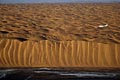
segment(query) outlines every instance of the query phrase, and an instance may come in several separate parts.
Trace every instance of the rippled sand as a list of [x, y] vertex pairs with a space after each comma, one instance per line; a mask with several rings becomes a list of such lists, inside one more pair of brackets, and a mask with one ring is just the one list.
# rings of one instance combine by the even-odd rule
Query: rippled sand
[[[120, 18], [120, 11], [119, 9], [120, 5], [119, 3], [101, 4], [97, 4], [91, 3], [93, 4], [18, 4], [11, 5], [3, 4], [5, 5], [0, 5], [0, 67], [80, 67], [105, 68], [109, 67], [114, 68], [120, 68], [120, 57], [119, 59], [120, 53]], [[103, 24], [108, 24], [108, 27], [100, 28], [97, 26], [101, 25], [105, 25]]]
[[[58, 41], [65, 40], [63, 41], [70, 40], [77, 40], [92, 41], [106, 43], [120, 43], [120, 14], [120, 5], [119, 3], [115, 3], [105, 4], [106, 3], [100, 4], [95, 3], [87, 4], [74, 4], [70, 3], [72, 4], [28, 4], [4, 5], [0, 5], [0, 33], [5, 33], [1, 31], [9, 32], [8, 33], [9, 38], [27, 38], [27, 39], [35, 41], [44, 40]], [[108, 24], [108, 27], [104, 28], [98, 28], [99, 25], [105, 25], [103, 24]]]
[[37, 42], [29, 41], [21, 42], [17, 40], [3, 39], [0, 40], [0, 44], [1, 50], [0, 59], [1, 67], [115, 67], [119, 68], [120, 66], [120, 57], [119, 59], [120, 53], [120, 45], [118, 44], [106, 44], [93, 42], [79, 41], [67, 41], [53, 42], [46, 40], [41, 41]]

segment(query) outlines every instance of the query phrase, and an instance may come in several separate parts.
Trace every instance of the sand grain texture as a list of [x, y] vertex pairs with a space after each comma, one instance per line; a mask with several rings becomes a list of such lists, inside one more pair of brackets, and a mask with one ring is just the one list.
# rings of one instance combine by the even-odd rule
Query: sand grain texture
[[118, 44], [106, 44], [93, 42], [79, 41], [60, 41], [59, 43], [46, 40], [41, 41], [37, 42], [29, 41], [21, 42], [17, 40], [3, 39], [1, 39], [0, 42], [0, 63], [1, 63], [0, 67], [117, 67], [117, 69], [120, 65], [120, 57], [119, 59], [120, 53], [120, 45]]
[[[10, 4], [0, 4], [0, 67], [96, 67], [105, 68], [107, 67], [120, 68], [120, 14], [120, 5], [119, 3], [99, 4], [93, 3], [87, 4], [72, 3], [68, 4]], [[108, 27], [102, 28], [98, 28], [99, 25], [103, 25], [104, 24], [108, 24]]]

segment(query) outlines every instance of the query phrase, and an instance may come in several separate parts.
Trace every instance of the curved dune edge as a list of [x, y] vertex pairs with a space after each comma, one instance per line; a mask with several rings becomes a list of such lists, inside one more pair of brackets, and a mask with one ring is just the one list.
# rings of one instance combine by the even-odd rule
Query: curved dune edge
[[106, 44], [93, 42], [79, 41], [67, 41], [53, 42], [46, 40], [42, 40], [38, 42], [31, 41], [27, 41], [21, 42], [17, 40], [5, 39], [0, 39], [0, 67], [94, 67], [105, 68], [107, 67], [120, 68], [120, 57], [119, 59], [120, 53], [120, 44]]

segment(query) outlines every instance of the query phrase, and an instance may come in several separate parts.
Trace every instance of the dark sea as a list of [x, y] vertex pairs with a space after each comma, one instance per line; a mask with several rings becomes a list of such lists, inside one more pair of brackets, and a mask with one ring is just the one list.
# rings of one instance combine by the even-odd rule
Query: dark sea
[[30, 68], [28, 69], [1, 69], [0, 72], [0, 80], [120, 80], [120, 71], [111, 71], [105, 70], [101, 71], [97, 71], [81, 70], [68, 69], [56, 68], [58, 69], [52, 68], [36, 68], [32, 69], [34, 68], [30, 69]]

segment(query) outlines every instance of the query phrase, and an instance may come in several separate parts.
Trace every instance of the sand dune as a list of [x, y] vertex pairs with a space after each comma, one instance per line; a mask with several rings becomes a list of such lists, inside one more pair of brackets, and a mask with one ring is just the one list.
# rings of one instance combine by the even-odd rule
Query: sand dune
[[[35, 41], [43, 40], [58, 41], [78, 40], [88, 41], [92, 41], [104, 43], [119, 43], [120, 45], [120, 15], [120, 11], [119, 9], [120, 5], [119, 3], [101, 4], [97, 4], [93, 3], [89, 4], [81, 4], [77, 3], [79, 4], [24, 4], [4, 5], [0, 5], [0, 34], [5, 34], [9, 35], [6, 37], [11, 38], [23, 38]], [[103, 28], [99, 28], [100, 25], [104, 25], [102, 24], [108, 24], [108, 27]]]
[[[9, 5], [11, 4], [6, 4], [0, 5], [0, 67], [101, 67], [99, 68], [106, 67], [115, 67], [120, 68], [120, 16], [120, 12], [119, 7], [120, 9], [120, 5], [119, 3], [99, 4], [94, 3], [88, 4], [79, 4], [75, 3], [73, 4], [69, 3], [71, 4], [15, 4]], [[99, 25], [103, 25], [107, 24], [109, 25], [106, 27], [100, 28]]]
[[0, 39], [0, 67], [120, 67], [120, 57], [119, 59], [120, 53], [120, 45], [118, 44], [106, 44], [93, 42], [79, 41], [67, 41], [53, 42], [46, 40], [41, 41], [37, 42], [29, 41], [21, 42], [17, 40], [5, 39]]

